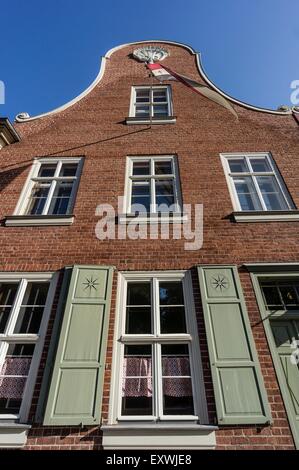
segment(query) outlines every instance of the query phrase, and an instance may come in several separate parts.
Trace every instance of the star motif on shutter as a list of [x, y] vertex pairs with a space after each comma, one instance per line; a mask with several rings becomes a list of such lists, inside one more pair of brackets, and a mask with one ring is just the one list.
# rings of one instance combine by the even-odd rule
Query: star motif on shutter
[[96, 281], [99, 279], [93, 279], [93, 277], [92, 275], [90, 279], [86, 278], [86, 282], [83, 283], [84, 286], [85, 284], [84, 290], [90, 289], [89, 290], [90, 293], [93, 289], [96, 291], [97, 291], [97, 287], [95, 287], [99, 285], [100, 284]]
[[223, 275], [219, 274], [212, 278], [211, 283], [214, 289], [221, 292], [229, 288], [229, 282], [227, 278]]

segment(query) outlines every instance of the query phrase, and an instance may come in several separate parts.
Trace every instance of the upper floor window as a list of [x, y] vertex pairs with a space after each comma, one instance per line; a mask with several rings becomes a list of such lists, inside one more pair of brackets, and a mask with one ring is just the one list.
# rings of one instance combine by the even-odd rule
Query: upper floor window
[[171, 88], [168, 84], [163, 86], [140, 86], [132, 87], [130, 110], [130, 118], [127, 119], [127, 123], [134, 122], [146, 122], [153, 121], [154, 123], [161, 122], [175, 122], [173, 115], [171, 92]]
[[126, 197], [126, 213], [168, 213], [179, 213], [181, 210], [181, 197], [176, 158], [173, 156], [158, 156], [156, 157], [128, 157], [127, 166]]
[[261, 154], [234, 155], [222, 155], [222, 160], [229, 186], [235, 211], [285, 211], [294, 209], [294, 205], [283, 181], [273, 160], [269, 154]]
[[54, 158], [37, 160], [34, 164], [16, 212], [17, 214], [30, 215], [66, 215], [72, 213], [73, 206], [81, 169], [81, 159], [73, 158], [55, 159]]

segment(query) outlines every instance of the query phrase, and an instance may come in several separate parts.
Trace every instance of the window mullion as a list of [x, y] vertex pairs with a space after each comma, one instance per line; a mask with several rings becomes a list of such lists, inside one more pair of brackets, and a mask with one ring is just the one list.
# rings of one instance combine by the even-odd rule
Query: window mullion
[[155, 411], [157, 419], [160, 420], [163, 415], [163, 398], [162, 383], [161, 350], [161, 344], [157, 343], [155, 345], [154, 343], [155, 359], [155, 365], [154, 369], [155, 373], [154, 388], [153, 386], [154, 392], [156, 409]]
[[0, 372], [1, 370], [3, 365], [7, 354], [7, 349], [8, 351], [9, 344], [8, 342], [0, 341]]
[[54, 178], [51, 183], [51, 184], [48, 195], [44, 208], [42, 214], [45, 215], [48, 213], [49, 209], [52, 199], [56, 186], [57, 182]]
[[155, 171], [155, 159], [151, 157], [150, 162], [151, 179], [150, 182], [151, 200], [151, 212], [157, 213], [155, 212], [157, 211], [156, 204], [156, 199], [155, 180], [155, 175], [154, 177]]
[[153, 278], [153, 302], [152, 307], [154, 327], [154, 336], [156, 337], [160, 336], [160, 317], [159, 296], [159, 282], [157, 278]]
[[254, 184], [256, 190], [262, 206], [263, 210], [267, 211], [268, 210], [265, 203], [260, 189], [255, 175], [252, 175], [253, 184]]
[[151, 85], [150, 90], [150, 116], [153, 117], [154, 117], [154, 108], [153, 93], [153, 88]]
[[14, 304], [13, 305], [12, 310], [6, 332], [7, 336], [13, 335], [13, 331], [15, 327], [20, 310], [22, 303], [26, 290], [28, 282], [26, 279], [22, 279], [20, 282], [17, 292]]

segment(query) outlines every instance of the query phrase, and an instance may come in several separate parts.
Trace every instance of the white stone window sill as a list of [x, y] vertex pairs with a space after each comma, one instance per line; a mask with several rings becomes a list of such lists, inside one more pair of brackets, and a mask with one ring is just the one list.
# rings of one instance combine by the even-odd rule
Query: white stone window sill
[[5, 220], [5, 225], [8, 226], [18, 227], [19, 226], [46, 226], [71, 225], [74, 221], [74, 215], [50, 216], [44, 215], [40, 216], [40, 215], [35, 216], [21, 215], [14, 215], [12, 216], [7, 216]]
[[3, 422], [2, 423], [0, 419], [0, 448], [21, 448], [26, 444], [27, 438], [28, 433], [31, 427], [31, 425], [15, 423], [13, 422]]
[[247, 211], [233, 212], [232, 215], [235, 222], [271, 222], [294, 221], [299, 221], [299, 210], [290, 210], [288, 211]]
[[159, 224], [168, 223], [166, 224], [183, 223], [188, 221], [187, 214], [177, 213], [167, 214], [169, 213], [161, 214], [154, 213], [146, 214], [142, 214], [138, 215], [129, 213], [127, 214], [119, 214], [118, 219], [119, 224], [127, 224], [134, 220], [135, 223], [146, 224]]
[[137, 422], [124, 424], [106, 425], [100, 426], [103, 433], [103, 439], [102, 443], [105, 450], [120, 449], [126, 450], [141, 449], [172, 449], [177, 450], [182, 449], [215, 449], [216, 443], [215, 431], [219, 427], [207, 425], [175, 423], [157, 424], [147, 424]]
[[144, 124], [151, 125], [151, 124], [155, 125], [168, 124], [172, 124], [176, 123], [176, 117], [172, 116], [167, 116], [169, 117], [157, 118], [147, 119], [132, 117], [127, 117], [125, 121], [127, 125], [133, 125]]

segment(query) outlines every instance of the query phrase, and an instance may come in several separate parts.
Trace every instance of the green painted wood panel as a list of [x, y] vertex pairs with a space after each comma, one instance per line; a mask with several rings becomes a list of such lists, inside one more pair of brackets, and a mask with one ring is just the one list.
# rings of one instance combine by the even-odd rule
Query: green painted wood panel
[[237, 269], [233, 266], [199, 266], [198, 271], [210, 360], [218, 420], [220, 425], [243, 424], [258, 424], [270, 422], [271, 418], [270, 410], [260, 368], [243, 295]]
[[66, 300], [56, 355], [43, 423], [45, 425], [94, 425], [100, 423], [100, 417], [108, 328], [113, 268], [104, 266], [87, 266], [77, 265], [73, 268]]
[[293, 363], [291, 360], [291, 354], [296, 349], [291, 347], [294, 339], [296, 341], [299, 337], [299, 322], [290, 320], [273, 320], [270, 323], [276, 348], [276, 352], [278, 356], [282, 372], [282, 380], [280, 380], [280, 384], [287, 407], [290, 419], [293, 425], [292, 427], [294, 439], [298, 449], [299, 447], [299, 364]]

